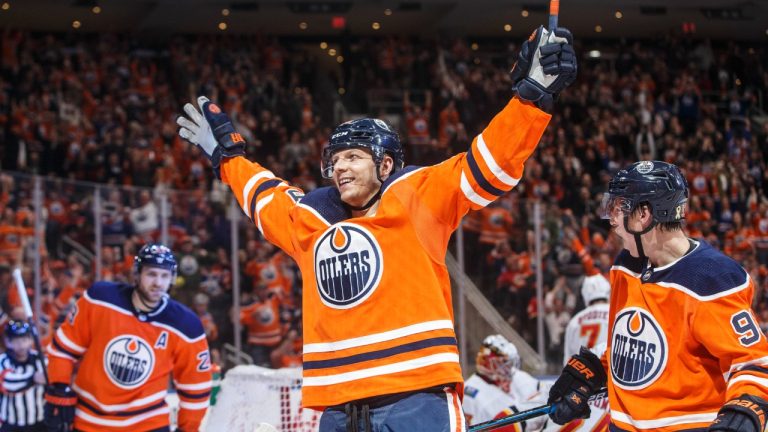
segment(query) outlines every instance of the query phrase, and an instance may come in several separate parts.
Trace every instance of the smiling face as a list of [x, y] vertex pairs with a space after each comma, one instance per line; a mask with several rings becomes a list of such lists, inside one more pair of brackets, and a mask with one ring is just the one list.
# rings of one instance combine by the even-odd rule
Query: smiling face
[[[372, 154], [363, 148], [352, 148], [335, 152], [331, 158], [333, 169], [332, 177], [335, 185], [339, 191], [343, 202], [353, 207], [362, 207], [378, 192], [381, 185], [376, 173], [376, 166]], [[385, 156], [381, 163], [381, 178], [386, 179], [391, 171], [393, 162], [391, 157]]]

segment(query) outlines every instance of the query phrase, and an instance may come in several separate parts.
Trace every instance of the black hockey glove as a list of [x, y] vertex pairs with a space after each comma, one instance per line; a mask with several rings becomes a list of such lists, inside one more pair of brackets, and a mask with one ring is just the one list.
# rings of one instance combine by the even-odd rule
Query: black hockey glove
[[547, 112], [552, 112], [554, 101], [560, 92], [575, 81], [577, 73], [577, 61], [573, 46], [573, 38], [569, 30], [562, 28], [557, 28], [552, 35], [546, 28], [539, 26], [522, 46], [517, 60], [511, 72], [511, 76], [513, 83], [513, 89], [519, 98], [533, 103], [541, 109]]
[[222, 111], [218, 105], [212, 102], [206, 96], [200, 96], [197, 101], [200, 111], [190, 103], [185, 104], [184, 110], [188, 117], [180, 116], [176, 120], [180, 128], [178, 132], [180, 137], [202, 148], [210, 160], [217, 178], [221, 179], [220, 172], [220, 166], [222, 158], [245, 155], [245, 140], [235, 129], [228, 115]]
[[582, 347], [579, 353], [573, 356], [565, 366], [562, 373], [550, 390], [548, 402], [556, 404], [554, 410], [549, 417], [557, 424], [562, 425], [578, 418], [588, 418], [591, 411], [588, 404], [589, 397], [606, 384], [607, 377], [599, 358], [586, 348]]
[[68, 384], [60, 383], [52, 383], [46, 389], [45, 393], [44, 422], [49, 432], [67, 432], [72, 430], [72, 423], [74, 419], [75, 406], [77, 402], [77, 396]]
[[768, 406], [768, 402], [759, 397], [746, 394], [742, 395], [725, 403], [718, 413], [717, 417], [708, 429], [708, 431], [751, 432], [762, 432], [765, 428], [766, 419], [765, 416], [765, 411]]

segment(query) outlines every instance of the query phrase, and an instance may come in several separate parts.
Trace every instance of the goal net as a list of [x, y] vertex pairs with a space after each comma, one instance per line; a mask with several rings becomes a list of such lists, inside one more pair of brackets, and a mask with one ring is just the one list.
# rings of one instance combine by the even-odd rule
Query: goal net
[[210, 407], [203, 431], [252, 432], [262, 422], [271, 424], [281, 432], [317, 432], [321, 412], [301, 408], [301, 368], [270, 369], [252, 365], [240, 365], [228, 371], [221, 384], [221, 390], [217, 397], [216, 405]]

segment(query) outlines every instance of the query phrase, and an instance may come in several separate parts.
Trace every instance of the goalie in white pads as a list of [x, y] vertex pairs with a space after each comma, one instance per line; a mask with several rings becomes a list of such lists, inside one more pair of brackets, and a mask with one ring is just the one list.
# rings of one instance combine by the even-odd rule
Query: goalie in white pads
[[[476, 372], [465, 382], [464, 412], [469, 424], [476, 424], [491, 420], [508, 416], [546, 403], [549, 386], [520, 369], [520, 356], [515, 346], [500, 335], [491, 335], [486, 337], [476, 357]], [[498, 431], [540, 431], [546, 422], [547, 416], [536, 418], [499, 428]]]

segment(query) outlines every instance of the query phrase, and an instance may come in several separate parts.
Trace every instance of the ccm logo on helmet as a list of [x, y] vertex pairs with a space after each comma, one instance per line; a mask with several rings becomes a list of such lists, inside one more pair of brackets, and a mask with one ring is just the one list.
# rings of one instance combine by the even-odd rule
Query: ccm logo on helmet
[[331, 308], [340, 309], [346, 309], [351, 308], [361, 303], [371, 295], [379, 285], [383, 269], [382, 251], [375, 238], [369, 231], [357, 225], [346, 223], [340, 223], [329, 228], [317, 241], [315, 245], [314, 264], [317, 289], [323, 303]]
[[658, 379], [664, 370], [668, 357], [668, 347], [665, 335], [652, 315], [644, 309], [633, 307], [620, 311], [616, 316], [611, 337], [611, 372], [614, 384], [623, 389], [637, 390], [647, 387]]
[[331, 139], [335, 139], [346, 135], [350, 132], [348, 131], [344, 131], [336, 133], [331, 136]]

